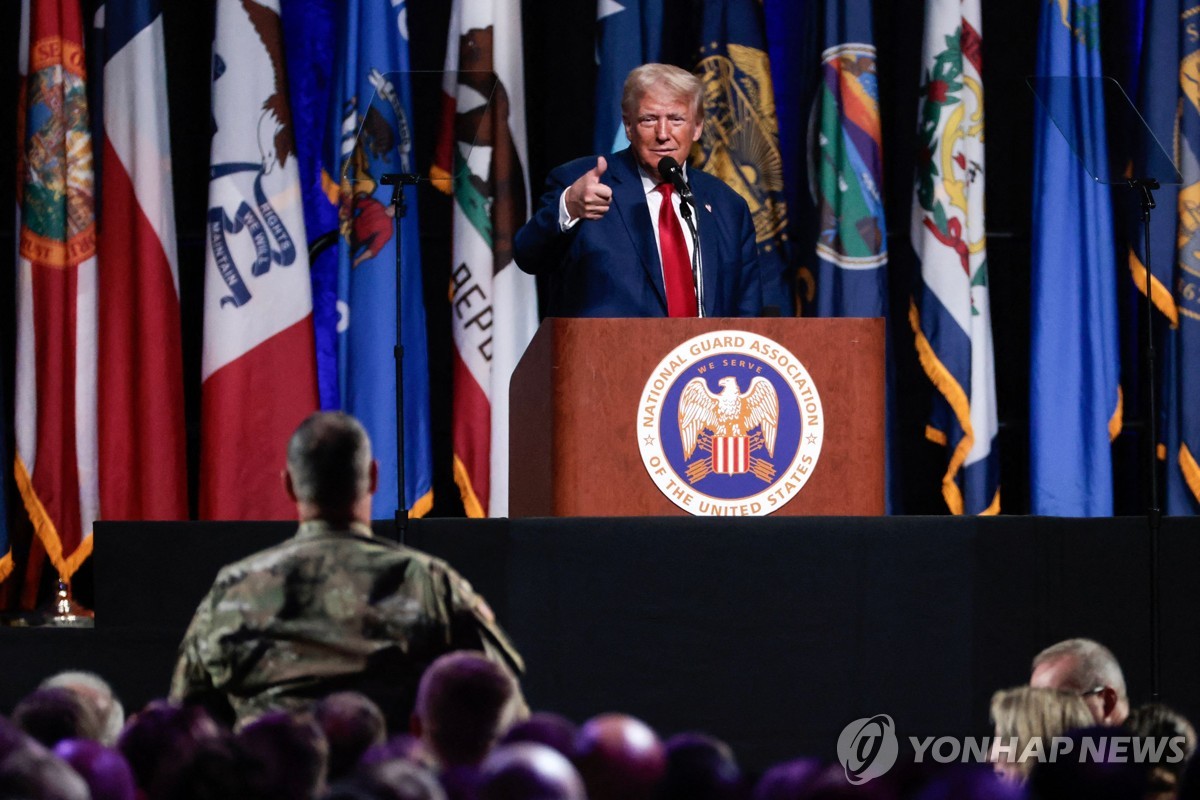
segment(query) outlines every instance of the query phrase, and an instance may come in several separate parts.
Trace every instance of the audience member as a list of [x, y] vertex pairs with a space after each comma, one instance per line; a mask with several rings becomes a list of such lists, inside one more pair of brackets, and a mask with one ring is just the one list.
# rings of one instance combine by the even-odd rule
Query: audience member
[[529, 742], [523, 742], [499, 746], [484, 761], [480, 769], [479, 800], [587, 800], [583, 782], [577, 771], [561, 753], [545, 745]]
[[63, 761], [51, 753], [8, 720], [0, 718], [0, 798], [16, 800], [89, 800], [90, 796], [86, 782]]
[[322, 800], [447, 800], [446, 792], [428, 770], [416, 764], [400, 759], [394, 759], [364, 767], [331, 787]]
[[54, 754], [71, 766], [87, 783], [92, 800], [136, 800], [136, 786], [132, 771], [124, 757], [115, 750], [95, 741], [84, 739], [64, 739], [54, 747]]
[[[1151, 747], [1150, 752], [1158, 755], [1149, 764], [1148, 785], [1144, 800], [1172, 800], [1177, 796], [1184, 769], [1196, 750], [1197, 736], [1194, 728], [1188, 720], [1176, 711], [1160, 703], [1149, 703], [1134, 708], [1124, 724], [1134, 736], [1168, 743], [1160, 751]], [[1176, 758], [1176, 750], [1183, 758]], [[1174, 741], [1179, 747], [1171, 746]]]
[[110, 747], [114, 747], [125, 722], [125, 712], [123, 706], [108, 683], [100, 676], [92, 672], [71, 670], [56, 673], [42, 682], [39, 688], [64, 688], [75, 692], [85, 704], [90, 705], [101, 722], [100, 743]]
[[592, 718], [583, 725], [576, 740], [574, 762], [584, 780], [590, 800], [648, 800], [652, 798], [665, 771], [666, 759], [664, 748], [657, 734], [643, 722], [635, 718], [619, 714], [605, 714]]
[[510, 674], [499, 665], [475, 653], [463, 651], [445, 655], [436, 660], [421, 678], [413, 721], [413, 732], [422, 739], [443, 769], [460, 766], [473, 767], [480, 764], [505, 730], [528, 713], [518, 686]]
[[103, 724], [94, 707], [83, 700], [73, 691], [63, 688], [45, 688], [34, 691], [20, 700], [13, 710], [13, 721], [21, 730], [46, 747], [52, 747], [61, 740], [75, 738], [99, 740], [103, 734]]
[[245, 725], [236, 735], [245, 766], [248, 792], [257, 800], [306, 800], [317, 797], [324, 791], [329, 757], [328, 745], [320, 727], [310, 716], [277, 711], [267, 713]]
[[561, 715], [545, 712], [535, 712], [529, 718], [510, 727], [500, 740], [500, 744], [511, 744], [521, 742], [529, 742], [541, 744], [551, 747], [569, 759], [573, 757], [575, 740], [578, 734], [578, 726]]
[[409, 733], [404, 733], [393, 736], [385, 742], [371, 747], [364, 753], [359, 762], [360, 766], [369, 766], [386, 761], [395, 760], [405, 760], [423, 767], [432, 768], [436, 765], [436, 760], [420, 738]]
[[165, 785], [173, 772], [188, 762], [201, 742], [221, 737], [221, 729], [204, 709], [198, 706], [182, 707], [161, 700], [152, 702], [130, 719], [118, 740], [117, 748], [129, 763], [138, 787], [149, 795], [153, 795], [156, 785]]
[[371, 535], [371, 500], [378, 474], [365, 430], [355, 418], [337, 411], [313, 414], [299, 426], [288, 444], [285, 489], [296, 506], [300, 526], [293, 538], [222, 569], [207, 596], [201, 602], [184, 637], [171, 686], [171, 699], [210, 704], [243, 720], [272, 709], [299, 710], [315, 699], [341, 689], [360, 690], [380, 706], [392, 732], [405, 729], [420, 674], [436, 657], [452, 650], [478, 650], [518, 675], [524, 665], [483, 600], [460, 575], [439, 559]]
[[754, 789], [753, 800], [795, 800], [804, 796], [810, 786], [815, 784], [825, 768], [820, 760], [813, 758], [800, 758], [773, 766], [764, 773]]
[[313, 708], [314, 718], [324, 733], [329, 749], [329, 767], [328, 781], [334, 782], [349, 774], [369, 748], [384, 744], [386, 737], [386, 724], [381, 711], [375, 703], [359, 692], [344, 691], [332, 694], [319, 701]]
[[[1037, 760], [1033, 757], [1040, 751], [1049, 755], [1052, 737], [1060, 737], [1073, 730], [1092, 725], [1091, 711], [1078, 694], [1054, 689], [1021, 686], [1010, 689], [998, 691], [992, 697], [990, 709], [991, 718], [995, 727], [992, 759], [997, 773], [1016, 782], [1024, 782]], [[1033, 742], [1035, 749], [1027, 750]]]
[[727, 744], [707, 735], [698, 733], [684, 733], [671, 737], [665, 744], [666, 768], [658, 794], [659, 800], [735, 800], [740, 796], [742, 788], [742, 775], [733, 753]]
[[1076, 693], [1084, 699], [1097, 725], [1121, 725], [1128, 715], [1129, 707], [1124, 677], [1118, 661], [1110, 650], [1098, 642], [1089, 639], [1077, 638], [1059, 642], [1041, 651], [1033, 660], [1029, 686], [1056, 689]]

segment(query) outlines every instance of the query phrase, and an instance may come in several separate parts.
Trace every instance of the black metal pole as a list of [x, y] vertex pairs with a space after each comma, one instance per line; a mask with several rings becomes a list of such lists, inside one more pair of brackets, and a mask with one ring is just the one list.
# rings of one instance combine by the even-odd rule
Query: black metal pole
[[403, 256], [402, 221], [407, 211], [404, 192], [406, 186], [417, 184], [418, 179], [416, 175], [388, 173], [381, 176], [381, 184], [393, 186], [392, 201], [395, 247], [395, 341], [394, 348], [395, 370], [396, 434], [398, 505], [395, 516], [396, 540], [404, 544], [408, 521], [408, 508], [405, 487], [405, 426], [403, 361], [404, 357], [402, 316]]
[[1154, 341], [1150, 222], [1151, 211], [1156, 206], [1152, 192], [1160, 187], [1157, 179], [1131, 179], [1130, 186], [1140, 190], [1141, 214], [1144, 235], [1145, 281], [1145, 315], [1143, 359], [1145, 394], [1147, 398], [1146, 451], [1148, 473], [1147, 484], [1147, 519], [1150, 543], [1150, 637], [1151, 701], [1158, 702], [1160, 685], [1160, 601], [1159, 594], [1161, 509], [1159, 505], [1157, 442], [1158, 429], [1156, 393], [1156, 355]]

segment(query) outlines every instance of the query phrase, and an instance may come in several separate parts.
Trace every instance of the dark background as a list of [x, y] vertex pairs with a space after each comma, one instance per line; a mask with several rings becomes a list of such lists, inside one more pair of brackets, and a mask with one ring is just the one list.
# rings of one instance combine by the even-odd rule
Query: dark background
[[[1029, 195], [1033, 98], [1023, 80], [1034, 72], [1037, 22], [1043, 0], [983, 0], [984, 76], [986, 110], [987, 224], [1000, 429], [1002, 512], [1028, 514]], [[908, 235], [924, 2], [920, 0], [889, 0], [875, 4], [890, 262], [893, 349], [897, 366], [900, 511], [913, 514], [945, 514], [939, 488], [945, 453], [922, 437], [931, 390], [916, 362], [906, 318], [913, 259]], [[212, 1], [164, 3], [181, 292], [189, 451], [194, 504], [198, 442], [201, 309], [209, 138], [209, 66], [214, 10]], [[523, 4], [530, 183], [535, 197], [550, 167], [591, 151], [595, 0], [525, 0]], [[450, 468], [448, 349], [451, 341], [447, 299], [450, 200], [431, 189], [421, 194], [424, 285], [428, 313], [435, 457], [435, 515], [452, 516], [463, 513]], [[1138, 392], [1125, 380], [1126, 426], [1114, 449], [1117, 513], [1137, 513], [1144, 505], [1138, 459], [1141, 424]], [[408, 0], [412, 68], [442, 69], [450, 3], [444, 0]], [[18, 3], [4, 3], [0, 13], [0, 109], [15, 109]], [[669, 33], [665, 58], [689, 67], [699, 0], [668, 0]], [[3, 269], [0, 280], [0, 385], [11, 402], [13, 351], [13, 269]], [[1126, 0], [1102, 2], [1108, 73], [1123, 78], [1129, 69], [1121, 41], [1127, 37]], [[14, 209], [15, 115], [10, 112], [0, 130], [0, 193], [0, 208]], [[437, 96], [427, 91], [417, 98], [416, 125], [418, 153], [431, 151]], [[13, 212], [0, 213], [0, 253], [14, 253]], [[1128, 273], [1121, 265], [1122, 308], [1131, 307], [1134, 296]]]

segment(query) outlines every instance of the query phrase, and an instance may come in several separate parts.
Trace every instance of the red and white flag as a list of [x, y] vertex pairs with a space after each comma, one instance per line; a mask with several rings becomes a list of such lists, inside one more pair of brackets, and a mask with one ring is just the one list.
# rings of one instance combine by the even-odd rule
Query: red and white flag
[[278, 0], [218, 0], [214, 54], [212, 104], [216, 128], [211, 148], [207, 228], [202, 373], [200, 516], [206, 519], [279, 519], [295, 517], [281, 484], [288, 438], [300, 421], [318, 408], [312, 317], [312, 299], [299, 178], [288, 98]]
[[31, 605], [45, 551], [62, 579], [69, 579], [91, 553], [91, 528], [98, 511], [96, 428], [96, 260], [92, 149], [85, 81], [82, 21], [78, 2], [23, 0], [20, 62], [23, 75], [19, 116], [21, 138], [18, 172], [19, 244], [17, 284], [17, 336], [15, 426], [17, 449], [14, 471], [23, 503], [33, 523], [36, 540], [30, 552], [24, 604]]
[[453, 341], [453, 423], [454, 471], [468, 516], [506, 516], [508, 509], [508, 391], [512, 371], [538, 326], [535, 278], [519, 270], [513, 259], [512, 238], [527, 218], [529, 208], [520, 3], [516, 0], [455, 0], [452, 9], [445, 66], [444, 107], [438, 162], [445, 178], [451, 175], [454, 198], [451, 312]]
[[188, 518], [181, 329], [162, 16], [158, 0], [107, 0], [95, 20], [104, 42], [101, 210], [98, 237], [99, 345], [100, 383], [98, 423], [100, 514], [103, 519], [184, 519]]

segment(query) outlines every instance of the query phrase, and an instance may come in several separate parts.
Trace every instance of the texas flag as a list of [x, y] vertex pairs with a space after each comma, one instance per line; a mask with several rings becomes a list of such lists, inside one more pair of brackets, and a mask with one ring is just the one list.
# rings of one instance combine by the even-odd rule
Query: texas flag
[[216, 129], [211, 147], [207, 227], [202, 376], [200, 515], [206, 519], [275, 519], [295, 516], [281, 485], [288, 437], [300, 421], [318, 408], [312, 321], [312, 300], [298, 170], [288, 98], [278, 0], [218, 0], [214, 48], [212, 106]]

